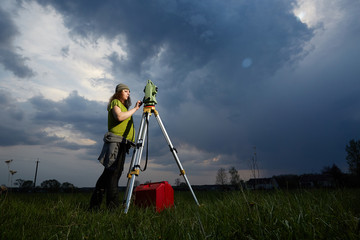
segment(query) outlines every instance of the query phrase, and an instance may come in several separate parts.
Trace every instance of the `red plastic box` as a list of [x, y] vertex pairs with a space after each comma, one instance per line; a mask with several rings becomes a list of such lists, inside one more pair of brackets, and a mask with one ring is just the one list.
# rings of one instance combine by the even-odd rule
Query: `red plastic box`
[[138, 206], [145, 207], [152, 206], [156, 205], [156, 211], [161, 212], [164, 208], [168, 208], [173, 207], [174, 203], [174, 191], [170, 184], [166, 180], [161, 182], [152, 183], [146, 184], [142, 184], [137, 187], [134, 192], [135, 196], [135, 205]]

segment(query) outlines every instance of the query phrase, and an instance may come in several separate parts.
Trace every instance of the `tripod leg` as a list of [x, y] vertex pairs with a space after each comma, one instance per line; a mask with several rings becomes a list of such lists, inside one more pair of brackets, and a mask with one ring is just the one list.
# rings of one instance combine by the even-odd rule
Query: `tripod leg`
[[170, 150], [171, 151], [178, 166], [180, 171], [180, 176], [181, 174], [184, 178], [184, 179], [190, 190], [197, 205], [199, 205], [199, 203], [191, 186], [188, 180], [184, 170], [177, 155], [177, 151], [176, 150], [173, 146], [170, 139], [162, 122], [160, 116], [156, 110], [155, 112], [155, 116], [160, 127], [166, 140], [168, 143]]
[[129, 169], [127, 187], [124, 198], [125, 209], [124, 212], [127, 213], [129, 207], [135, 181], [136, 176], [138, 176], [140, 167], [139, 167], [145, 140], [146, 136], [146, 132], [148, 125], [149, 118], [149, 114], [144, 112], [143, 115], [140, 126], [138, 137], [136, 143], [136, 147], [133, 153], [133, 155]]
[[[136, 141], [136, 145], [134, 151], [133, 149], [133, 153], [129, 168], [128, 175], [127, 175], [128, 177], [127, 186], [129, 186], [130, 180], [129, 176], [134, 168], [136, 156], [139, 149], [139, 141], [141, 138], [141, 133], [143, 130], [145, 122], [145, 117], [146, 119], [145, 113], [143, 113], [139, 129], [139, 132]], [[126, 197], [128, 194], [128, 189], [127, 187], [125, 194], [123, 202], [124, 204], [126, 201]]]

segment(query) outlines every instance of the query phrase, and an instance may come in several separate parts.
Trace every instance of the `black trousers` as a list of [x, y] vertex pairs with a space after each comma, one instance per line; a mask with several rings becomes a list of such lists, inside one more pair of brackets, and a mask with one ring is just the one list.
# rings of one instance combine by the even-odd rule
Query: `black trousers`
[[128, 148], [126, 144], [120, 144], [120, 148], [115, 162], [108, 168], [104, 168], [103, 172], [97, 181], [95, 188], [90, 201], [90, 209], [99, 209], [103, 199], [103, 198], [106, 193], [106, 204], [108, 208], [117, 208], [119, 205], [119, 196], [118, 183], [124, 168], [125, 159]]

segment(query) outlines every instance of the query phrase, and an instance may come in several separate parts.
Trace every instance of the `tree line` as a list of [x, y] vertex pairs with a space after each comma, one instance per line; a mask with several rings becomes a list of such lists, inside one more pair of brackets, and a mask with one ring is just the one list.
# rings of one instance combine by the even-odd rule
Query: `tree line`
[[27, 192], [35, 190], [36, 191], [57, 192], [72, 192], [76, 190], [77, 188], [74, 184], [67, 182], [60, 183], [60, 182], [55, 179], [51, 179], [43, 181], [40, 185], [41, 186], [34, 187], [34, 182], [30, 180], [16, 179], [14, 184], [18, 186], [18, 190], [22, 192]]
[[[347, 152], [346, 159], [348, 166], [348, 173], [343, 173], [338, 166], [334, 164], [331, 166], [325, 166], [321, 172], [321, 175], [328, 176], [332, 178], [335, 186], [340, 187], [360, 187], [360, 140], [351, 139], [345, 148], [346, 154]], [[220, 185], [231, 185], [235, 187], [238, 187], [245, 182], [240, 179], [238, 172], [235, 167], [231, 167], [227, 172], [225, 168], [220, 168], [217, 173], [216, 178], [215, 184]], [[277, 181], [281, 185], [286, 185], [287, 188], [294, 188], [299, 187], [299, 181], [303, 178], [308, 177], [316, 174], [303, 174], [301, 175], [285, 175], [273, 176]]]

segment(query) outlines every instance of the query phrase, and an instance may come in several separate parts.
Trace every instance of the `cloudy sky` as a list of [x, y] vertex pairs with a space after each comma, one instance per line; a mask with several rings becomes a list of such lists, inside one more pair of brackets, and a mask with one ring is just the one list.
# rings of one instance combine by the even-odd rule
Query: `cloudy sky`
[[[203, 0], [197, 1], [179, 0], [129, 1], [109, 0], [97, 1], [48, 0], [1, 0], [0, 13], [0, 184], [9, 184], [8, 169], [18, 171], [11, 179], [34, 180], [37, 159], [39, 163], [37, 184], [48, 179], [56, 179], [60, 182], [70, 182], [79, 187], [93, 186], [103, 169], [97, 159], [101, 149], [103, 134], [107, 131], [106, 104], [116, 85], [121, 82], [130, 86], [133, 101], [141, 99], [147, 79], [151, 79], [158, 87], [157, 109], [192, 184], [214, 184], [218, 168], [228, 169], [232, 166], [239, 170], [240, 177], [247, 181], [253, 174], [252, 159], [256, 150], [257, 167], [260, 177], [286, 174], [319, 173], [324, 167], [336, 164], [342, 171], [347, 172], [345, 145], [351, 140], [360, 138], [360, 1], [356, 0], [225, 0]], [[167, 180], [173, 185], [179, 171], [154, 116], [150, 120], [148, 170], [140, 174], [139, 182]], [[135, 113], [135, 129], [139, 127], [142, 111]], [[126, 179], [123, 175], [119, 185], [125, 185]], [[4, 161], [13, 159], [9, 166]]]

